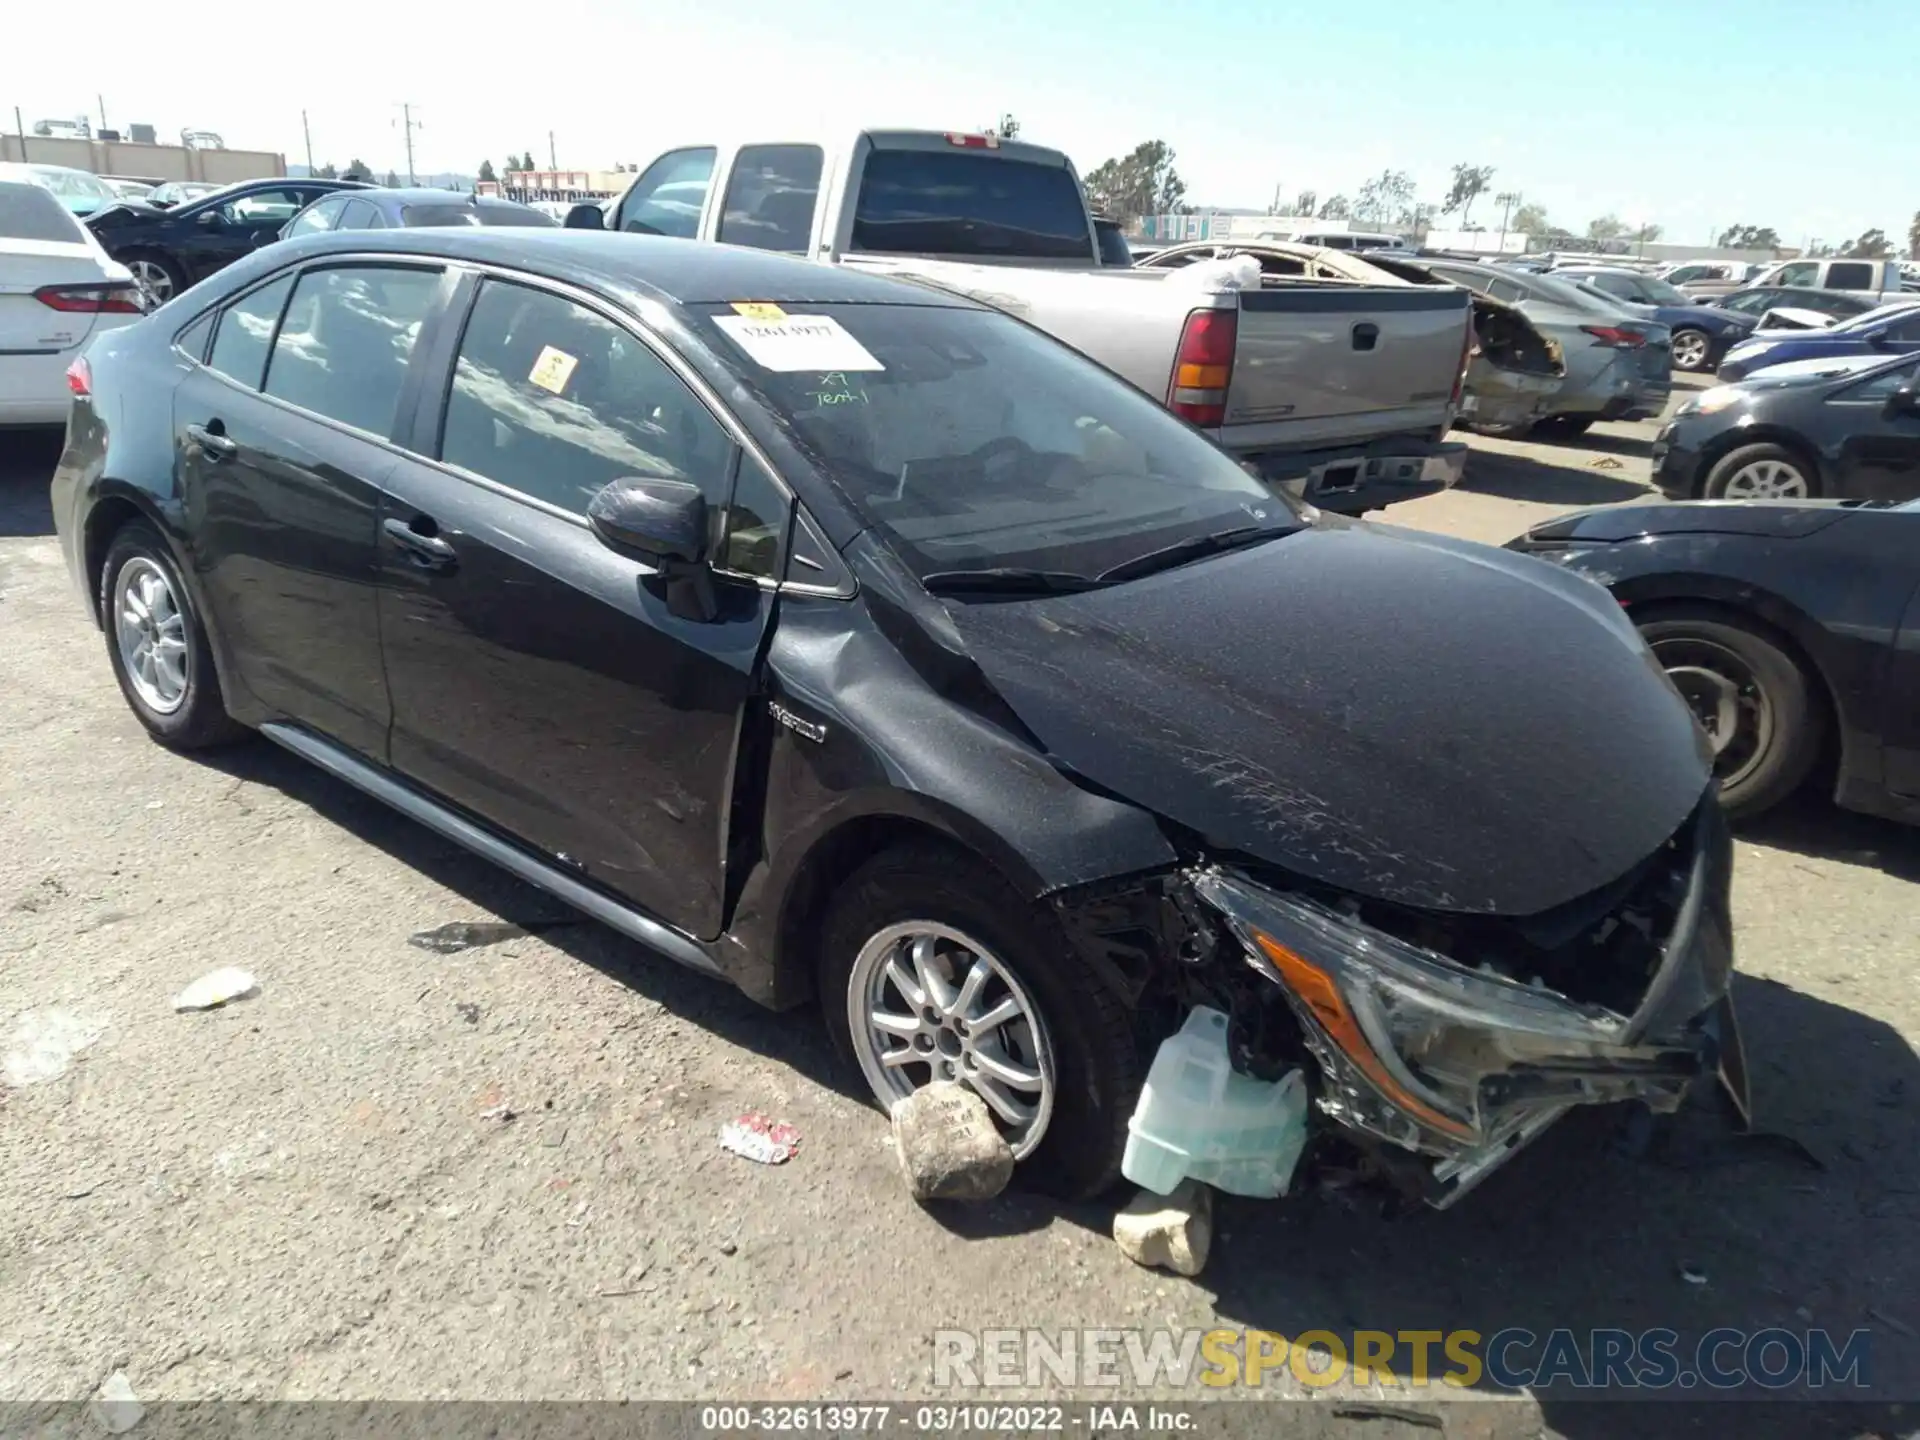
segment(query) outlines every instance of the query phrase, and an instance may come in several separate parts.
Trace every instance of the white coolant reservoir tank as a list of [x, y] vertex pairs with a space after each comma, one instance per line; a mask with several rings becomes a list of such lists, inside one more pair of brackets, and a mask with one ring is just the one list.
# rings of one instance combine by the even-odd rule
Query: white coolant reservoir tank
[[1189, 1176], [1230, 1194], [1270, 1199], [1285, 1194], [1306, 1137], [1307, 1096], [1302, 1074], [1296, 1069], [1276, 1082], [1263, 1082], [1234, 1072], [1228, 1053], [1228, 1016], [1208, 1007], [1195, 1007], [1180, 1029], [1159, 1046], [1130, 1124], [1121, 1170], [1128, 1180], [1158, 1194], [1167, 1194]]

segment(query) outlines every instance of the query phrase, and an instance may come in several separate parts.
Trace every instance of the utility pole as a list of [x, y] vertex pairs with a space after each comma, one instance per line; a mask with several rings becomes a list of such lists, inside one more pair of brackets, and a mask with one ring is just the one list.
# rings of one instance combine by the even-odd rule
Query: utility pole
[[100, 117], [100, 125], [102, 131], [106, 130], [108, 126], [107, 113], [105, 108], [103, 95], [97, 94], [96, 98], [98, 105]]
[[413, 133], [415, 129], [424, 128], [422, 124], [411, 119], [411, 104], [403, 102], [401, 106], [403, 113], [403, 123], [408, 171], [408, 183], [410, 187], [416, 184], [416, 179], [413, 146]]
[[557, 172], [557, 153], [554, 132], [549, 130], [549, 148], [550, 170]]
[[16, 105], [15, 112], [17, 133], [19, 137], [20, 159], [22, 163], [27, 161], [27, 133], [20, 109]]
[[1504, 243], [1509, 227], [1511, 213], [1522, 197], [1518, 192], [1507, 191], [1496, 195], [1494, 200], [1503, 206], [1503, 216], [1500, 234], [1499, 253], [1504, 253]]
[[307, 168], [310, 178], [315, 172], [311, 135], [307, 111], [303, 108], [302, 115], [303, 137], [304, 137]]

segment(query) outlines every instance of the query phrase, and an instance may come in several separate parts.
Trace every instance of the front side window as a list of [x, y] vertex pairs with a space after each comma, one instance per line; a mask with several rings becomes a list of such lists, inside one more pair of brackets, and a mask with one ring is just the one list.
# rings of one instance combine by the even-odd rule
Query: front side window
[[613, 480], [628, 477], [678, 478], [700, 485], [713, 506], [724, 505], [733, 443], [707, 408], [646, 344], [594, 310], [547, 291], [491, 280], [484, 285], [466, 324], [446, 409], [440, 455], [442, 460], [570, 513], [583, 515], [591, 498]]
[[1836, 394], [1832, 398], [1839, 401], [1884, 404], [1897, 390], [1914, 385], [1916, 378], [1916, 371], [1920, 371], [1920, 361], [1911, 361], [1905, 364], [1895, 366]]
[[1818, 285], [1819, 267], [1818, 262], [1797, 262], [1784, 266], [1773, 278], [1776, 283], [1783, 286], [1795, 286], [1812, 287]]
[[304, 207], [307, 197], [298, 191], [273, 189], [251, 193], [226, 202], [218, 208], [226, 223], [250, 226], [272, 224], [283, 224]]
[[333, 228], [340, 217], [345, 205], [344, 199], [331, 199], [317, 202], [298, 214], [288, 225], [283, 236], [290, 239], [305, 234], [324, 232]]
[[992, 151], [954, 147], [936, 150], [880, 148], [869, 152], [859, 179], [852, 243], [855, 250], [883, 253], [1079, 259], [1090, 263], [1094, 252], [1085, 201], [1070, 172], [1063, 167], [1013, 159]]
[[1898, 343], [1920, 343], [1920, 306], [1906, 311], [1888, 325], [1884, 333], [1886, 339]]
[[407, 366], [421, 326], [433, 306], [441, 278], [439, 270], [347, 265], [307, 271], [298, 281], [274, 346], [264, 388], [268, 394], [338, 422], [383, 437], [391, 433]]
[[255, 290], [230, 305], [220, 316], [208, 367], [254, 390], [260, 386], [273, 333], [293, 283], [289, 275]]
[[1527, 292], [1518, 284], [1502, 279], [1492, 279], [1485, 284], [1486, 293], [1493, 298], [1509, 303], [1517, 304], [1527, 299]]
[[737, 154], [728, 183], [717, 239], [723, 242], [788, 253], [804, 253], [810, 240], [823, 163], [821, 147], [810, 145], [761, 145], [743, 147]]
[[1708, 267], [1692, 265], [1679, 267], [1667, 277], [1670, 283], [1677, 285], [1689, 283], [1708, 278]]
[[702, 147], [669, 152], [650, 165], [620, 202], [617, 230], [694, 239], [710, 185], [716, 156], [714, 147]]
[[1773, 289], [1758, 289], [1727, 296], [1721, 303], [1722, 308], [1756, 316], [1762, 314], [1776, 303], [1780, 291]]
[[1156, 402], [1065, 347], [1000, 313], [985, 310], [885, 305], [823, 305], [770, 322], [754, 322], [723, 307], [703, 307], [702, 329], [819, 469], [920, 575], [1011, 568], [1054, 570], [1091, 576], [1179, 541], [1226, 531], [1279, 533], [1298, 524], [1295, 509]]
[[385, 218], [376, 205], [362, 199], [354, 199], [348, 202], [342, 219], [338, 228], [345, 230], [365, 230], [386, 228]]

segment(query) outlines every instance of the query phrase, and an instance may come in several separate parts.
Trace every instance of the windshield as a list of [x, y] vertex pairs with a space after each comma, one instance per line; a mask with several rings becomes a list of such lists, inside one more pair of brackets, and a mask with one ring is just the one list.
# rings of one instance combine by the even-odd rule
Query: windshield
[[1833, 326], [1827, 333], [1851, 333], [1872, 329], [1894, 316], [1920, 308], [1920, 300], [1891, 303], [1873, 308]]
[[1183, 540], [1254, 526], [1278, 532], [1298, 527], [1298, 511], [1154, 401], [1057, 342], [996, 311], [892, 305], [807, 305], [806, 312], [757, 320], [725, 306], [707, 307], [708, 338], [738, 369], [866, 520], [886, 537], [918, 575], [1017, 567], [1091, 577]]
[[85, 233], [77, 220], [49, 191], [40, 185], [0, 181], [0, 239], [79, 244], [86, 244]]
[[1654, 276], [1637, 277], [1641, 293], [1648, 297], [1651, 303], [1662, 305], [1689, 306], [1697, 303], [1694, 299], [1666, 281]]
[[77, 198], [110, 201], [117, 198], [109, 186], [92, 174], [75, 170], [56, 167], [35, 169], [35, 177], [51, 192], [63, 198]]

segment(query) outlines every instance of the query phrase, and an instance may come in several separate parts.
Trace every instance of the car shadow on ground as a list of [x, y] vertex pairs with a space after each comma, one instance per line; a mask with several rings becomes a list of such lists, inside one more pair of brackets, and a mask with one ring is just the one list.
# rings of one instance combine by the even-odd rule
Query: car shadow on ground
[[62, 450], [64, 431], [39, 429], [0, 429], [0, 538], [37, 537], [55, 533], [48, 482]]
[[1641, 436], [1615, 434], [1595, 429], [1580, 437], [1570, 448], [1577, 450], [1594, 451], [1616, 456], [1625, 456], [1650, 460], [1653, 442]]
[[1579, 450], [1568, 447], [1568, 464], [1548, 464], [1526, 455], [1477, 447], [1471, 454], [1458, 489], [1503, 498], [1577, 507], [1643, 499], [1653, 493], [1645, 483], [1613, 473], [1585, 469]]
[[1841, 809], [1816, 786], [1812, 786], [1770, 812], [1737, 827], [1737, 837], [1811, 858], [1874, 868], [1898, 879], [1920, 883], [1920, 828]]

